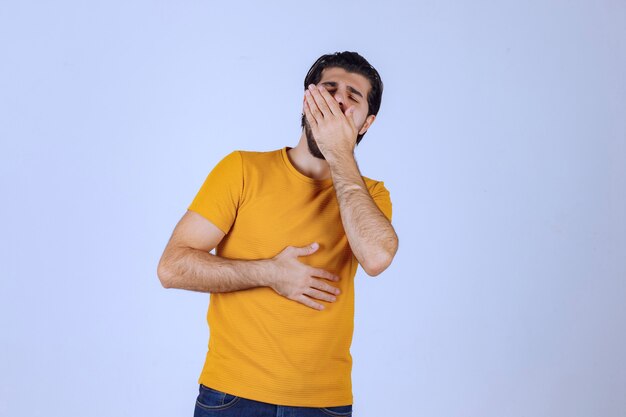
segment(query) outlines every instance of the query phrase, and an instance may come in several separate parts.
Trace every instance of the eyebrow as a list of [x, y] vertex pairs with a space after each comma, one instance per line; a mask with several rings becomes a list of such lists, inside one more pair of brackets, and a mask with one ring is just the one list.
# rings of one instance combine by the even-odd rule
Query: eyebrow
[[[363, 98], [363, 95], [357, 90], [353, 87], [348, 85], [347, 88], [349, 91], [362, 98]], [[337, 82], [327, 81], [320, 84], [325, 85], [327, 85], [331, 87], [335, 87], [337, 86]]]

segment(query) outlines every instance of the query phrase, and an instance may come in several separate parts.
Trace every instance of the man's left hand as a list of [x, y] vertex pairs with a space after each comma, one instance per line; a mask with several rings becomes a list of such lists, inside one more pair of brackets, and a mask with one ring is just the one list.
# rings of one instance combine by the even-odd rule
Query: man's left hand
[[344, 114], [335, 98], [322, 86], [316, 86], [311, 84], [305, 93], [304, 104], [305, 115], [308, 121], [319, 149], [327, 160], [336, 156], [343, 155], [352, 155], [356, 144], [356, 140], [358, 132], [353, 116], [355, 106], [348, 107]]

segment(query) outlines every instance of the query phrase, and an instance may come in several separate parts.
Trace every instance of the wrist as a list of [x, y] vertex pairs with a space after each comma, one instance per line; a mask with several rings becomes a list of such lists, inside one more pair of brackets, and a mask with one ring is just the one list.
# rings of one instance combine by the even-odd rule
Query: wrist
[[349, 150], [335, 150], [331, 151], [327, 151], [324, 157], [331, 167], [339, 165], [345, 164], [345, 160], [346, 161], [354, 160], [354, 153]]
[[276, 278], [276, 263], [274, 257], [269, 259], [262, 259], [257, 261], [259, 266], [259, 283], [263, 286], [269, 287], [273, 288]]

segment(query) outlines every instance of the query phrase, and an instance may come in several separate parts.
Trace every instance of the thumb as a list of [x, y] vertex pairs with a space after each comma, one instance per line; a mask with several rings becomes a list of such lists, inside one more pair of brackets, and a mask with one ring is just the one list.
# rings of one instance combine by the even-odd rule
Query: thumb
[[297, 257], [298, 256], [305, 256], [309, 255], [313, 253], [319, 248], [319, 243], [315, 242], [310, 245], [303, 247], [297, 247], [295, 252]]

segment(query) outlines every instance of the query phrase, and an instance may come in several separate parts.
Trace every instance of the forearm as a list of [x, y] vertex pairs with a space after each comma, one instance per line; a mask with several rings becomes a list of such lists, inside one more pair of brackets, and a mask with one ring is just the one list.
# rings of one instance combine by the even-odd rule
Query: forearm
[[341, 217], [345, 232], [354, 255], [369, 275], [377, 275], [389, 265], [397, 250], [398, 239], [394, 229], [389, 221], [376, 205], [371, 196], [362, 178], [353, 155], [338, 155], [330, 158], [329, 164], [340, 210]]
[[270, 280], [272, 276], [272, 265], [270, 259], [252, 260], [237, 260], [220, 257], [205, 251], [191, 248], [172, 248], [164, 257], [159, 266], [159, 277], [164, 287], [182, 289], [194, 291], [215, 293], [236, 291], [263, 286], [270, 286]]

